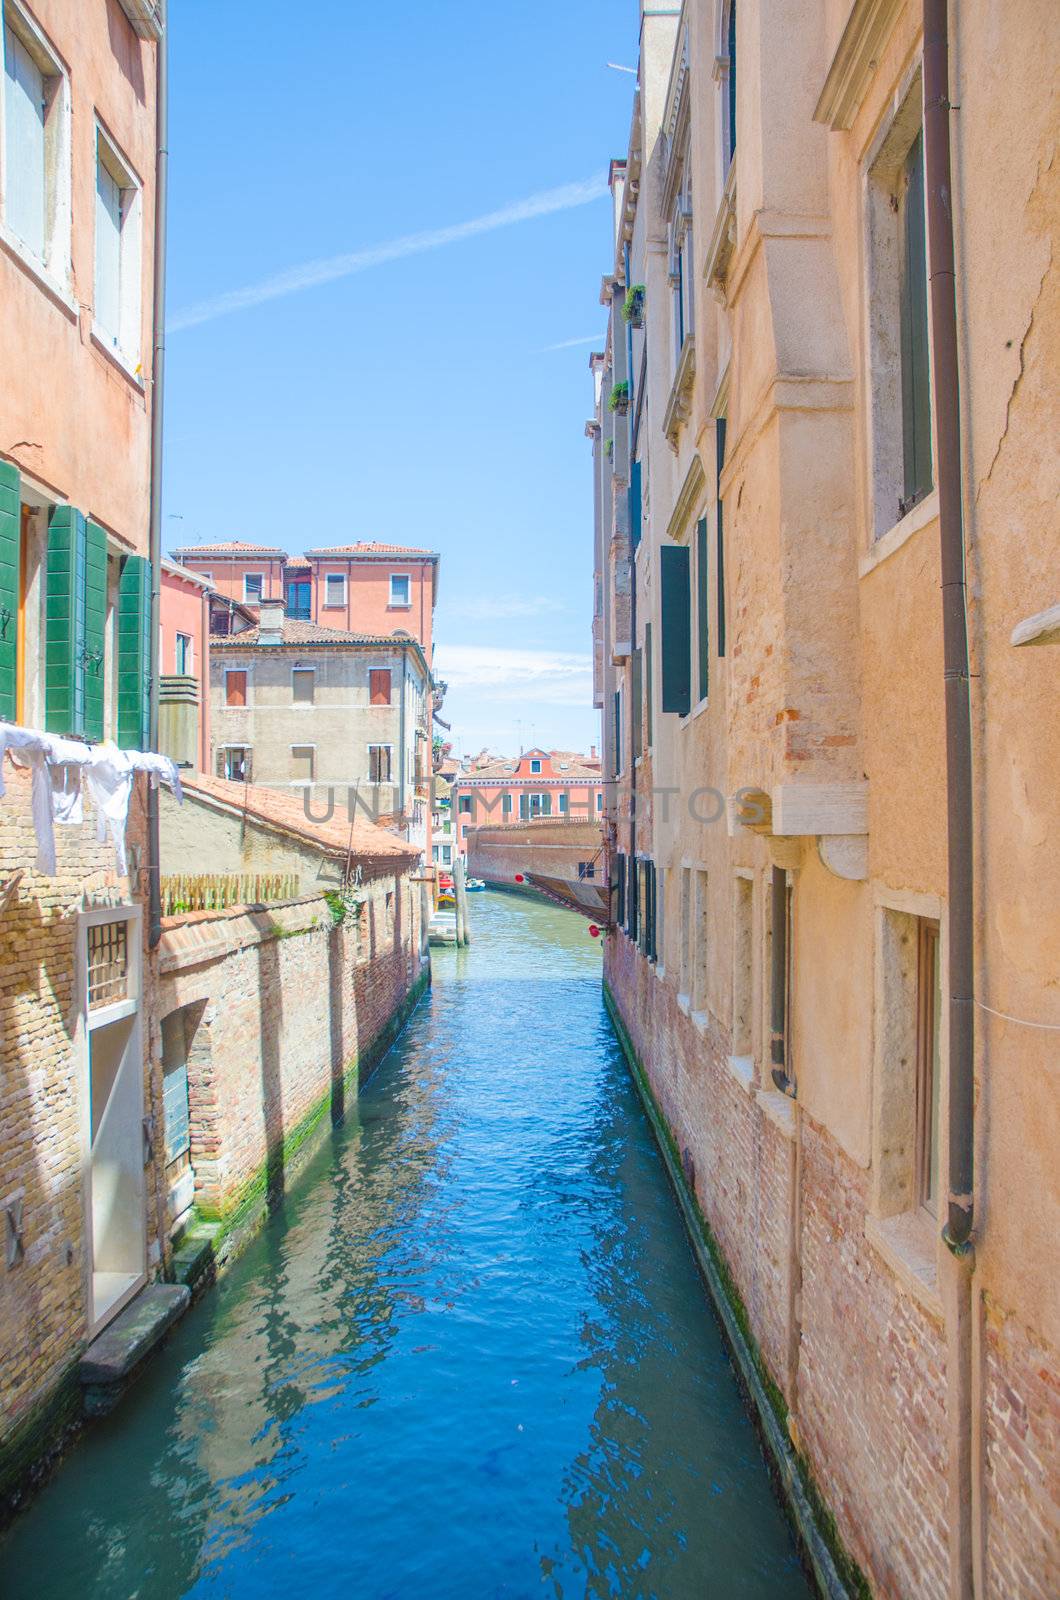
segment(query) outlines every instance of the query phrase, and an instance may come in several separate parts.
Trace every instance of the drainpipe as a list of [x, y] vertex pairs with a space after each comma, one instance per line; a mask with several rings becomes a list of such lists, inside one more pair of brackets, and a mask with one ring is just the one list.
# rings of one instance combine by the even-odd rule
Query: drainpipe
[[775, 1086], [780, 1092], [790, 1095], [794, 1093], [786, 1068], [787, 1043], [786, 1036], [786, 1017], [788, 954], [787, 949], [787, 873], [785, 869], [774, 865], [772, 869], [771, 892], [771, 1075]]
[[[157, 45], [155, 243], [154, 265], [150, 513], [149, 552], [151, 575], [149, 726], [149, 749], [157, 750], [159, 742], [160, 603], [166, 280], [168, 192], [168, 0], [159, 0], [160, 37]], [[149, 783], [147, 798], [149, 905], [149, 948], [154, 949], [161, 939], [159, 789]]]
[[923, 93], [927, 224], [930, 269], [932, 358], [935, 399], [944, 650], [945, 728], [947, 758], [949, 1101], [949, 1198], [943, 1239], [956, 1256], [969, 1252], [974, 1220], [974, 1113], [972, 767], [962, 494], [960, 410], [950, 150], [947, 0], [924, 0]]
[[407, 648], [402, 642], [401, 647], [401, 689], [399, 719], [399, 789], [402, 820], [405, 821], [406, 792], [406, 686], [407, 664]]

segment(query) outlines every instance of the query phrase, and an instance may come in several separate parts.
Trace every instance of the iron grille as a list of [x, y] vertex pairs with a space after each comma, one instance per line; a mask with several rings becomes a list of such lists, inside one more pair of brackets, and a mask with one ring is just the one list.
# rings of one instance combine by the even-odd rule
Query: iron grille
[[123, 920], [91, 925], [88, 929], [88, 1004], [90, 1009], [112, 1004], [128, 998], [128, 922]]

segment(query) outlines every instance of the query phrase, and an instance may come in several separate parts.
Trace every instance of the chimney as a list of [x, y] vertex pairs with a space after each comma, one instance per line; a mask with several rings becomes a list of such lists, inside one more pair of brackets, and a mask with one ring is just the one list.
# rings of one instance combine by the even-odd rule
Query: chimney
[[282, 634], [285, 612], [285, 602], [281, 599], [263, 599], [259, 605], [259, 630], [258, 643], [263, 644], [281, 644]]
[[597, 759], [597, 748], [595, 745], [591, 745], [590, 750], [590, 759], [595, 760]]

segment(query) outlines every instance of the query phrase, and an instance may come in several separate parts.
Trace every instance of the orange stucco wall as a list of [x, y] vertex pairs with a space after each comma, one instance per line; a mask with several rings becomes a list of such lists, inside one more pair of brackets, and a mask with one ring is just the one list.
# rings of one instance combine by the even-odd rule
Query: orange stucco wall
[[199, 707], [199, 765], [201, 770], [209, 772], [210, 736], [210, 642], [207, 593], [198, 585], [163, 569], [160, 600], [161, 671], [164, 676], [177, 673], [176, 652], [176, 634], [180, 632], [192, 638], [192, 673], [198, 681]]

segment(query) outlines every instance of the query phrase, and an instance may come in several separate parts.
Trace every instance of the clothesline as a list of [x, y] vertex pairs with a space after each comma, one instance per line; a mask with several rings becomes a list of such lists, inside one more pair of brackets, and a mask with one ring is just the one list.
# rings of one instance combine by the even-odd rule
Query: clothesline
[[182, 804], [182, 792], [178, 768], [170, 758], [149, 752], [121, 751], [112, 742], [92, 745], [0, 721], [0, 798], [5, 794], [3, 759], [9, 753], [14, 763], [32, 771], [31, 807], [37, 842], [37, 870], [48, 877], [56, 874], [55, 824], [80, 827], [84, 819], [84, 791], [86, 787], [96, 815], [96, 838], [103, 843], [109, 835], [114, 847], [117, 873], [124, 877], [128, 871], [125, 836], [135, 773], [146, 770], [153, 787], [163, 781]]

